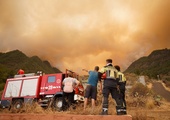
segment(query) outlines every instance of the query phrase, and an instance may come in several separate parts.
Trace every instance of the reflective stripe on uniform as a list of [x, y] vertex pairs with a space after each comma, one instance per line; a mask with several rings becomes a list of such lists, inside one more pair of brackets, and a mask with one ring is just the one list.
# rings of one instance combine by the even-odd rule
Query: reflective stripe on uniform
[[106, 78], [116, 79], [118, 76], [118, 71], [112, 66], [105, 66], [107, 67], [103, 67], [100, 71], [102, 73], [106, 73]]
[[118, 78], [121, 80], [118, 82], [125, 82], [126, 80], [126, 79], [123, 73], [119, 72], [118, 73]]

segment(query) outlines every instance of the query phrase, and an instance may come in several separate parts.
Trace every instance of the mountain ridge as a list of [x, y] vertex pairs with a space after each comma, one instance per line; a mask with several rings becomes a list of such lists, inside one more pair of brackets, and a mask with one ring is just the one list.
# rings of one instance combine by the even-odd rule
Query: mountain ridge
[[61, 73], [61, 72], [58, 68], [51, 66], [50, 62], [46, 61], [48, 60], [43, 61], [37, 56], [28, 57], [22, 52], [18, 50], [15, 50], [11, 51], [4, 53], [1, 52], [0, 55], [0, 89], [2, 88], [5, 83], [7, 78], [12, 77], [16, 74], [19, 69], [23, 69], [25, 72], [26, 73], [36, 73], [37, 71], [41, 71], [48, 74], [57, 73]]
[[134, 73], [138, 75], [146, 75], [152, 78], [156, 78], [158, 74], [159, 75], [170, 75], [170, 49], [164, 48], [166, 49], [155, 50], [153, 51], [147, 56], [142, 57], [137, 60], [133, 62], [132, 63], [124, 72], [127, 73]]

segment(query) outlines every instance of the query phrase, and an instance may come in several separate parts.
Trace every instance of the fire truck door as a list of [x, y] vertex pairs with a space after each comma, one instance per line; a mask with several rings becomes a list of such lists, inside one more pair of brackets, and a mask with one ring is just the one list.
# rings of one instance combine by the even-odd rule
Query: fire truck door
[[47, 76], [47, 79], [45, 80], [47, 80], [45, 84], [44, 93], [47, 94], [55, 94], [56, 92], [60, 92], [61, 91], [62, 83], [62, 74], [54, 74], [56, 75], [51, 75]]

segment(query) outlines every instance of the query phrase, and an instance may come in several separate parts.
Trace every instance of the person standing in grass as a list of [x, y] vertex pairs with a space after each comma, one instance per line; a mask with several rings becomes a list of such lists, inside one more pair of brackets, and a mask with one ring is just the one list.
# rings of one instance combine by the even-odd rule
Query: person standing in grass
[[97, 98], [97, 84], [99, 80], [100, 83], [100, 91], [102, 91], [102, 83], [100, 79], [99, 79], [99, 75], [98, 73], [99, 67], [97, 66], [96, 65], [93, 71], [89, 71], [84, 69], [83, 70], [89, 73], [89, 75], [87, 85], [85, 91], [85, 95], [84, 106], [84, 110], [85, 112], [87, 105], [89, 97], [90, 98], [91, 98], [92, 109], [92, 113], [95, 107], [95, 103]]
[[108, 106], [109, 101], [108, 98], [109, 98], [109, 94], [111, 94], [113, 99], [116, 101], [116, 106], [117, 104], [116, 108], [122, 107], [121, 106], [122, 104], [119, 98], [119, 92], [117, 88], [118, 84], [117, 76], [118, 72], [116, 68], [112, 65], [112, 59], [107, 59], [106, 62], [106, 66], [102, 67], [103, 68], [99, 71], [100, 77], [101, 75], [101, 78], [104, 73], [105, 75], [103, 86], [103, 97], [102, 110], [101, 115], [108, 115], [108, 108], [109, 104]]
[[64, 98], [63, 96], [64, 105], [66, 101], [65, 100], [67, 97], [68, 99], [68, 106], [71, 107], [69, 106], [75, 107], [73, 106], [74, 100], [74, 93], [75, 95], [74, 87], [78, 86], [80, 83], [76, 78], [73, 78], [73, 73], [68, 73], [68, 77], [65, 78], [62, 83], [64, 86], [63, 90], [63, 94]]
[[121, 97], [123, 104], [124, 107], [126, 107], [125, 93], [126, 87], [125, 89], [126, 83], [126, 79], [124, 75], [120, 70], [120, 67], [117, 65], [113, 66], [118, 70], [118, 78], [119, 82], [118, 85], [120, 92]]
[[126, 107], [125, 93], [126, 87], [125, 89], [126, 83], [126, 79], [124, 75], [121, 71], [119, 66], [117, 65], [113, 66], [118, 70], [118, 78], [117, 78], [119, 82], [118, 81], [118, 86], [120, 98], [119, 98], [121, 101], [122, 105], [120, 111], [121, 109], [120, 115], [122, 115], [127, 114]]

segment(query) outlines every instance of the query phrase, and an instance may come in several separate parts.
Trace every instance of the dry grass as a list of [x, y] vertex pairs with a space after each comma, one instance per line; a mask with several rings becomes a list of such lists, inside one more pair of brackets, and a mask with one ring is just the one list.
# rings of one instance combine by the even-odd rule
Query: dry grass
[[133, 116], [133, 120], [147, 120], [147, 113], [146, 112], [136, 111], [134, 115]]
[[148, 110], [154, 109], [155, 105], [155, 100], [154, 102], [153, 98], [149, 97], [147, 98], [146, 107], [145, 105], [146, 109], [150, 109]]
[[[156, 106], [154, 103], [154, 99], [151, 97], [147, 97], [145, 101], [146, 101], [146, 105], [144, 107], [142, 106], [135, 106], [137, 107], [130, 106], [129, 101], [133, 101], [134, 98], [130, 98], [127, 98], [127, 113], [131, 115], [132, 115], [133, 120], [161, 120], [158, 118], [163, 118], [163, 120], [169, 120], [170, 107], [170, 103], [164, 100], [161, 101], [161, 106]], [[93, 112], [91, 108], [91, 104], [90, 100], [86, 110], [87, 111], [83, 111], [83, 103], [82, 103], [78, 105], [77, 106], [75, 110], [71, 109], [71, 108], [66, 111], [59, 112], [55, 111], [54, 111], [50, 108], [44, 109], [41, 107], [36, 103], [32, 104], [34, 105], [30, 105], [26, 104], [20, 111], [13, 110], [9, 111], [8, 109], [1, 109], [1, 113], [18, 113], [39, 114], [68, 114], [91, 115], [98, 115], [100, 114], [102, 109], [101, 98], [99, 99], [98, 97], [98, 102]], [[109, 99], [109, 112], [108, 110], [109, 115], [116, 115], [116, 111], [114, 99], [113, 101], [111, 97]], [[169, 114], [168, 112], [169, 110]]]

